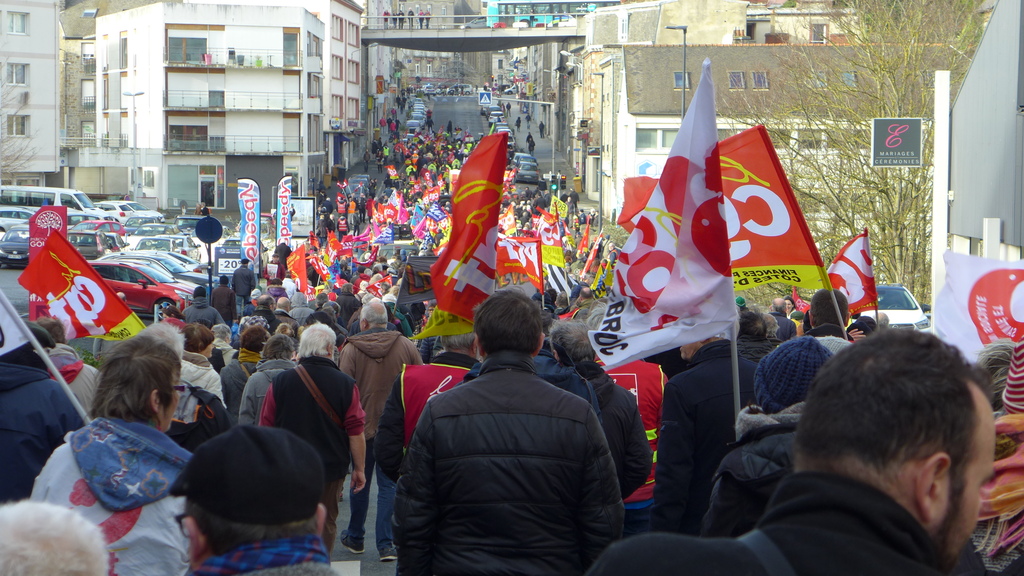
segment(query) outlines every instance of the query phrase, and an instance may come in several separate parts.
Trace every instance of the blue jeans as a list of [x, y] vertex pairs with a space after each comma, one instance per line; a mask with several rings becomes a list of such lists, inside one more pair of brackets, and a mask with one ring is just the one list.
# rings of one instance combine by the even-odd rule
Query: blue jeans
[[236, 313], [240, 321], [241, 319], [241, 313], [248, 300], [247, 296], [236, 295]]
[[647, 507], [630, 509], [630, 508], [625, 509], [623, 532], [623, 538], [633, 535], [650, 532], [650, 521], [652, 504], [648, 504]]
[[348, 528], [343, 532], [342, 537], [349, 537], [358, 544], [363, 543], [365, 536], [365, 524], [369, 503], [370, 484], [375, 476], [377, 480], [377, 504], [375, 524], [375, 534], [378, 551], [393, 545], [392, 521], [396, 484], [385, 475], [376, 465], [373, 453], [373, 439], [367, 439], [366, 444], [366, 454], [365, 463], [366, 485], [360, 493], [349, 493], [351, 514]]

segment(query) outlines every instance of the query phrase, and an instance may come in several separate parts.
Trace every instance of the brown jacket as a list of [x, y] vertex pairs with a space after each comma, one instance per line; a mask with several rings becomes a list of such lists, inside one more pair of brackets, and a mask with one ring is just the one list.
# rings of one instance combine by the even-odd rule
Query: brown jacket
[[399, 332], [382, 329], [370, 329], [350, 337], [341, 352], [339, 368], [356, 380], [361, 403], [366, 413], [364, 433], [367, 439], [373, 438], [376, 434], [381, 415], [396, 378], [406, 364], [418, 365], [423, 363], [415, 345]]

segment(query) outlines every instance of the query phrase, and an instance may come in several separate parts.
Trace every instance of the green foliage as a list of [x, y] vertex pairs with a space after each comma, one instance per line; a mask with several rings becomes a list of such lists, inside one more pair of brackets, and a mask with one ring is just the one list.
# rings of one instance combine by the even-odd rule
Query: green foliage
[[77, 346], [75, 349], [79, 356], [83, 361], [86, 364], [98, 369], [102, 366], [102, 356], [98, 357], [94, 356], [91, 352]]

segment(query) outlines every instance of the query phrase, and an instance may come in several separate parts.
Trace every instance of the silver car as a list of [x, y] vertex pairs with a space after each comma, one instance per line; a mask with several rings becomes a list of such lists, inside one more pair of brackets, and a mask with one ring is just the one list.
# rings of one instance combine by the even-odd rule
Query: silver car
[[34, 209], [22, 207], [5, 207], [0, 210], [0, 234], [6, 231], [12, 226], [19, 224], [27, 224], [30, 217], [35, 213]]

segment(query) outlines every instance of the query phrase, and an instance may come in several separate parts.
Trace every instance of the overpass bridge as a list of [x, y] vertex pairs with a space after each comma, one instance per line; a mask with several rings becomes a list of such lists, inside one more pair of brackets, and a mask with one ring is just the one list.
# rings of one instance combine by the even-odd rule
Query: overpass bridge
[[465, 24], [458, 25], [450, 24], [425, 28], [405, 28], [384, 27], [382, 17], [368, 17], [361, 34], [361, 43], [365, 46], [375, 44], [404, 49], [443, 52], [478, 52], [497, 51], [556, 42], [560, 43], [585, 34], [578, 29], [576, 19], [549, 24], [537, 24], [530, 28], [521, 23], [516, 23], [509, 27], [471, 27]]

